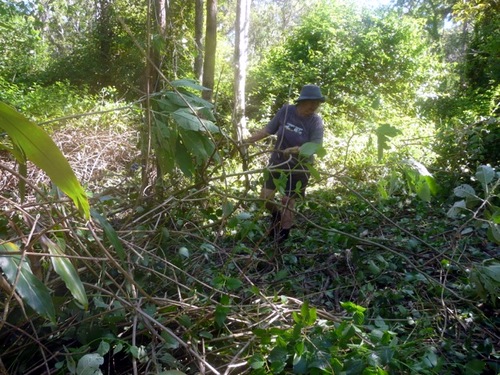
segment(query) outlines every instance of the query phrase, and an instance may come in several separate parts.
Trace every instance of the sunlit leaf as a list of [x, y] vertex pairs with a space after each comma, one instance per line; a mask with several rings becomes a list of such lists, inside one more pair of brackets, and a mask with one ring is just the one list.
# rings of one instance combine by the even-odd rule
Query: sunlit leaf
[[262, 368], [265, 365], [266, 361], [265, 359], [261, 354], [257, 353], [251, 356], [249, 360], [250, 361], [248, 361], [252, 369], [258, 369]]
[[326, 151], [321, 144], [314, 142], [305, 142], [300, 148], [300, 154], [306, 156], [311, 156], [315, 154], [316, 154], [320, 157], [322, 157], [326, 155]]
[[454, 195], [461, 198], [473, 198], [477, 196], [473, 187], [467, 184], [463, 184], [458, 186], [454, 189]]
[[83, 215], [88, 219], [90, 214], [88, 200], [83, 189], [66, 159], [53, 141], [45, 131], [9, 106], [0, 102], [0, 126], [9, 136], [14, 144], [22, 150], [27, 159], [31, 161], [45, 172], [59, 189], [69, 196]]
[[192, 88], [198, 90], [208, 90], [208, 88], [198, 84], [195, 80], [185, 79], [181, 79], [179, 80], [171, 81], [170, 84], [174, 87], [187, 87]]
[[187, 130], [200, 131], [208, 131], [213, 133], [217, 133], [221, 130], [210, 120], [203, 119], [194, 115], [190, 110], [186, 109], [180, 109], [172, 113], [172, 116], [178, 125]]
[[350, 302], [342, 302], [340, 303], [342, 307], [343, 308], [347, 311], [352, 313], [357, 312], [362, 312], [366, 311], [366, 308], [349, 301]]
[[190, 254], [188, 249], [185, 247], [180, 247], [178, 251], [179, 255], [180, 255], [185, 258], [189, 258]]
[[481, 183], [485, 192], [488, 191], [487, 186], [494, 178], [495, 176], [495, 171], [492, 167], [484, 165], [482, 165], [478, 167], [475, 175], [477, 180]]
[[86, 311], [88, 307], [88, 301], [86, 293], [77, 271], [69, 259], [64, 257], [64, 252], [59, 245], [45, 236], [41, 236], [40, 241], [48, 250], [50, 254], [55, 256], [50, 257], [53, 266], [55, 271], [61, 278], [72, 295], [82, 306]]
[[[55, 309], [48, 288], [33, 274], [29, 265], [26, 260], [21, 261], [21, 254], [14, 254], [9, 256], [0, 256], [0, 265], [8, 281], [15, 286], [15, 290], [24, 301], [37, 313], [55, 323]], [[19, 252], [19, 248], [13, 243], [0, 244], [0, 252]], [[19, 277], [17, 276], [19, 269]]]
[[96, 353], [90, 353], [84, 355], [78, 362], [76, 370], [76, 375], [103, 375], [99, 367], [104, 363], [104, 358], [100, 354]]

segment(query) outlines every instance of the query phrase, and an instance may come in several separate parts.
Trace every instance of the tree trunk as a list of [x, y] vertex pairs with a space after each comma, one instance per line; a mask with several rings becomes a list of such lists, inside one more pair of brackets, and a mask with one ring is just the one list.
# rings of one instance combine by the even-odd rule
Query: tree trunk
[[233, 119], [235, 138], [240, 143], [247, 134], [245, 111], [245, 100], [246, 74], [248, 58], [248, 44], [249, 26], [250, 0], [237, 0], [236, 23], [235, 28], [236, 32], [235, 37], [235, 49], [234, 60], [235, 64], [234, 79], [234, 93], [235, 105]]
[[202, 85], [209, 89], [202, 92], [202, 97], [210, 102], [213, 97], [213, 91], [214, 87], [216, 47], [217, 41], [217, 0], [207, 0], [206, 30], [205, 41], [205, 52], [203, 70], [203, 80]]
[[203, 45], [202, 43], [203, 35], [204, 5], [203, 0], [195, 0], [195, 26], [194, 24], [195, 32], [195, 36], [196, 54], [194, 62], [194, 73], [197, 78], [199, 82], [202, 82], [203, 70]]
[[112, 28], [110, 25], [110, 20], [111, 4], [109, 0], [99, 0], [98, 5], [98, 20], [97, 33], [99, 53], [99, 86], [104, 87], [109, 86], [111, 82], [109, 75], [109, 67], [112, 63], [111, 52], [111, 47], [113, 36]]

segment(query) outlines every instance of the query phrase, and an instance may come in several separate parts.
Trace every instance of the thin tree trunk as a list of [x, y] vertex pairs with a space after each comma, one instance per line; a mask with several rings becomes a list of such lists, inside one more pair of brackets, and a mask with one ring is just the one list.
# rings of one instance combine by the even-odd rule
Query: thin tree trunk
[[235, 49], [234, 59], [235, 63], [234, 80], [234, 94], [235, 102], [233, 122], [235, 127], [234, 131], [236, 140], [240, 143], [247, 134], [245, 111], [245, 100], [246, 74], [248, 58], [248, 44], [249, 26], [250, 0], [237, 0], [236, 22]]
[[203, 37], [203, 31], [204, 9], [204, 0], [196, 0], [195, 7], [195, 36], [196, 54], [194, 62], [194, 75], [198, 78], [199, 82], [202, 82], [203, 70], [203, 45], [202, 41]]
[[203, 86], [209, 89], [202, 92], [202, 97], [210, 102], [213, 98], [213, 93], [215, 78], [215, 63], [217, 39], [217, 0], [207, 0], [207, 6], [205, 44], [205, 55], [203, 69]]

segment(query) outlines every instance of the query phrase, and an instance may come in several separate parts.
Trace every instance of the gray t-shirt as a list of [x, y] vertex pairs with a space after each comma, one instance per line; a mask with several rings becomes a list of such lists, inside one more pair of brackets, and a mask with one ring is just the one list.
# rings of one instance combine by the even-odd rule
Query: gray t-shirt
[[322, 144], [323, 140], [323, 134], [324, 130], [322, 118], [316, 114], [305, 117], [297, 115], [297, 106], [288, 104], [283, 106], [265, 128], [268, 133], [277, 135], [277, 139], [270, 160], [270, 165], [281, 165], [285, 168], [294, 168], [301, 162], [312, 162], [312, 158], [299, 158], [295, 155], [285, 164], [281, 164], [290, 159], [288, 155], [285, 156], [281, 151], [289, 147], [302, 146], [304, 143], [311, 142]]

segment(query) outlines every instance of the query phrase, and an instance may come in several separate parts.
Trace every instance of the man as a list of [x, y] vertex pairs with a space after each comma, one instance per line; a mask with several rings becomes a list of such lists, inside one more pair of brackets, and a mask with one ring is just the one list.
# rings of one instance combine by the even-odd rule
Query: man
[[[244, 143], [251, 144], [272, 135], [278, 136], [269, 161], [267, 177], [259, 197], [264, 200], [266, 208], [270, 211], [272, 219], [270, 234], [280, 243], [284, 242], [288, 237], [294, 220], [294, 206], [297, 197], [304, 195], [309, 178], [305, 163], [312, 162], [312, 157], [305, 157], [300, 154], [300, 148], [304, 143], [313, 142], [322, 145], [324, 128], [322, 119], [316, 112], [325, 99], [317, 85], [304, 85], [298, 98], [293, 105], [285, 104], [266, 126], [246, 139]], [[282, 181], [286, 179], [286, 184], [280, 206], [273, 201], [277, 189], [276, 180]]]

